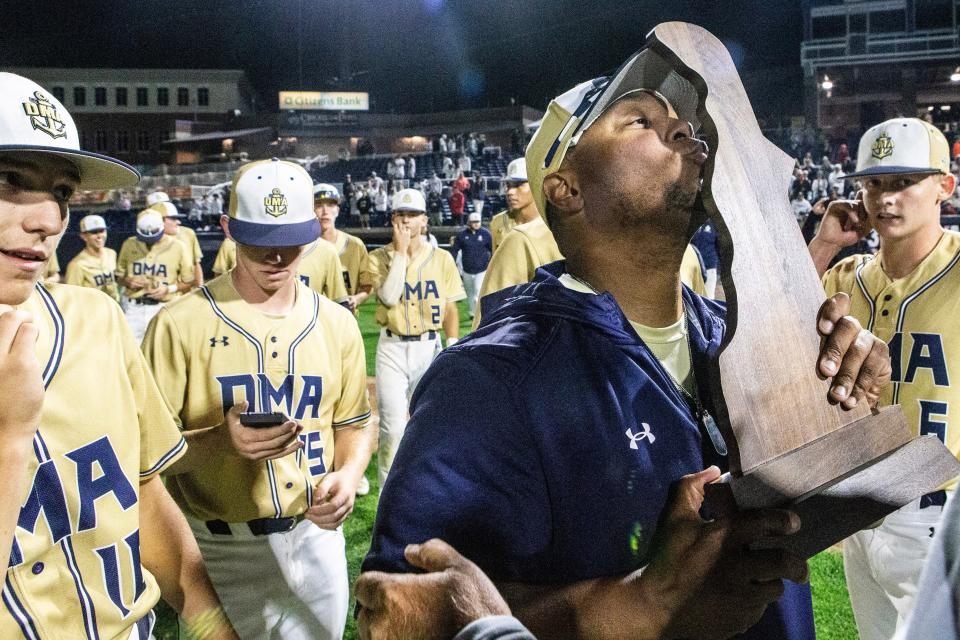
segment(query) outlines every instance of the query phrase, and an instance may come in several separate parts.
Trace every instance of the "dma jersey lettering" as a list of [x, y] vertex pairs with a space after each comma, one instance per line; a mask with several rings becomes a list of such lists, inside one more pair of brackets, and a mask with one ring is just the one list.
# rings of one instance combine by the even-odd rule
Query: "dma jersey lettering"
[[917, 375], [920, 370], [926, 369], [930, 370], [935, 386], [949, 387], [949, 377], [941, 334], [925, 333], [908, 333], [912, 341], [906, 363], [906, 371], [902, 368], [905, 345], [902, 332], [896, 332], [889, 343], [889, 347], [892, 369], [892, 382], [897, 383], [901, 382], [912, 383], [916, 380]]
[[94, 282], [99, 288], [108, 284], [112, 284], [116, 281], [113, 273], [101, 273], [94, 275]]
[[[296, 420], [307, 418], [318, 419], [323, 387], [321, 376], [299, 375], [287, 374], [277, 388], [273, 386], [265, 373], [220, 376], [216, 378], [220, 386], [222, 406], [227, 409], [244, 399], [250, 404], [248, 411], [269, 412], [275, 409], [283, 409], [286, 415]], [[299, 394], [295, 380], [298, 376], [301, 382]], [[238, 399], [235, 392], [238, 388], [242, 390], [242, 397]]]
[[153, 264], [138, 262], [133, 262], [132, 264], [134, 276], [152, 276], [165, 278], [167, 275], [167, 266], [164, 264]]
[[425, 280], [423, 281], [418, 281], [412, 286], [409, 282], [405, 282], [404, 298], [407, 300], [414, 298], [421, 300], [433, 298], [440, 299], [437, 283], [433, 280]]
[[[33, 534], [42, 513], [47, 523], [53, 545], [69, 535], [96, 528], [97, 522], [97, 500], [111, 493], [124, 511], [137, 504], [137, 494], [123, 470], [108, 437], [103, 437], [68, 453], [64, 456], [74, 463], [75, 473], [73, 478], [68, 478], [77, 488], [80, 506], [76, 527], [71, 521], [62, 477], [53, 461], [48, 460], [40, 464], [34, 476], [26, 502], [22, 505], [18, 519], [17, 528]], [[24, 562], [20, 546], [15, 537], [13, 542], [9, 566], [14, 567]]]

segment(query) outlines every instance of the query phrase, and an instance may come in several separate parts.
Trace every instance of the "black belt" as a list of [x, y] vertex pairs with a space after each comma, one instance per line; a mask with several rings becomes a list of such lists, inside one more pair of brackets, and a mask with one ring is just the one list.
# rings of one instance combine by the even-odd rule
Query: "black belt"
[[130, 302], [141, 305], [155, 305], [160, 304], [160, 301], [151, 298], [145, 297], [140, 298], [132, 299], [131, 298]]
[[[271, 518], [265, 518], [255, 519], [242, 524], [248, 527], [251, 533], [257, 536], [289, 532], [299, 523], [304, 519], [304, 515], [302, 514], [293, 517]], [[230, 524], [221, 520], [212, 520], [204, 522], [211, 534], [224, 535], [232, 535]]]
[[946, 494], [945, 490], [940, 490], [925, 495], [921, 497], [920, 505], [920, 509], [923, 509], [934, 506], [944, 506], [946, 501]]
[[[395, 337], [403, 341], [421, 341], [423, 334], [417, 335], [400, 335], [392, 333], [389, 329], [386, 329], [386, 335], [389, 337]], [[437, 337], [437, 332], [432, 330], [427, 332], [427, 336], [428, 340], [435, 340]]]

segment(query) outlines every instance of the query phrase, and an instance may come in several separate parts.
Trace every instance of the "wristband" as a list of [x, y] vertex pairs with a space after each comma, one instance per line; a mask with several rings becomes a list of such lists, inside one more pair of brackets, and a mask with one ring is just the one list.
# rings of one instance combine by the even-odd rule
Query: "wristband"
[[454, 337], [447, 337], [447, 342], [446, 347], [450, 347], [454, 345], [458, 342], [458, 338]]
[[175, 284], [170, 284], [168, 285], [167, 286], [167, 290], [169, 295], [173, 295], [177, 293], [179, 287]]

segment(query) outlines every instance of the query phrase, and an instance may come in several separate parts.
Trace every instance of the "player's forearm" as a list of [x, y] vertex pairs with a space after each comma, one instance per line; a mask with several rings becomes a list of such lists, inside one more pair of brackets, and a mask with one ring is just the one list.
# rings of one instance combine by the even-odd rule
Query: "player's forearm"
[[818, 276], [822, 277], [829, 267], [830, 263], [840, 250], [840, 246], [826, 242], [815, 235], [808, 246], [808, 250], [815, 266]]
[[401, 297], [406, 276], [407, 258], [406, 253], [395, 253], [387, 276], [377, 292], [379, 300], [387, 307], [391, 307], [397, 304]]
[[665, 604], [644, 596], [645, 592], [634, 584], [628, 586], [628, 582], [637, 578], [633, 574], [620, 578], [605, 578], [586, 580], [561, 586], [547, 586], [512, 583], [498, 583], [497, 587], [508, 603], [512, 612], [537, 638], [575, 638], [579, 640], [664, 640], [669, 618], [665, 611]]
[[28, 465], [32, 455], [32, 440], [22, 439], [18, 441], [6, 441], [0, 451], [0, 492], [5, 498], [0, 504], [0, 560], [3, 567], [7, 567], [21, 506], [24, 502], [30, 483], [28, 472]]
[[213, 427], [184, 431], [183, 434], [188, 446], [185, 454], [163, 472], [167, 475], [175, 475], [190, 472], [209, 463], [212, 458], [222, 452], [225, 425], [218, 425]]
[[140, 485], [140, 514], [141, 558], [143, 566], [155, 576], [163, 599], [186, 621], [188, 627], [202, 633], [191, 637], [226, 639], [236, 637], [222, 610], [221, 604], [209, 579], [197, 544], [182, 513], [167, 492], [157, 475]]
[[457, 339], [459, 338], [459, 311], [456, 303], [447, 303], [442, 323], [443, 330], [446, 337]]
[[204, 275], [200, 261], [195, 264], [194, 272], [195, 278], [193, 283], [191, 283], [191, 286], [196, 286], [198, 287], [204, 285]]
[[357, 306], [362, 304], [370, 297], [372, 290], [372, 286], [360, 287], [357, 292], [354, 296], [354, 299]]
[[334, 467], [336, 471], [346, 472], [354, 476], [358, 480], [364, 473], [372, 455], [371, 439], [369, 435], [369, 426], [362, 427], [343, 427], [334, 431], [334, 445], [335, 449], [334, 462]]

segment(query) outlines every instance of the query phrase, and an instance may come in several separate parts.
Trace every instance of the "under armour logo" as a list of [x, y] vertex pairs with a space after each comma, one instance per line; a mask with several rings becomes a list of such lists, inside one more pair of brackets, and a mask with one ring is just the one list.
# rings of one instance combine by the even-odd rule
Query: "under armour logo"
[[650, 430], [650, 425], [646, 423], [642, 423], [641, 426], [643, 430], [641, 433], [635, 434], [628, 428], [625, 433], [630, 440], [630, 448], [634, 450], [638, 450], [638, 442], [647, 438], [651, 444], [655, 441], [655, 437]]
[[221, 338], [212, 337], [208, 340], [210, 340], [210, 344], [211, 348], [215, 347], [219, 343], [227, 347], [229, 343], [227, 335]]

